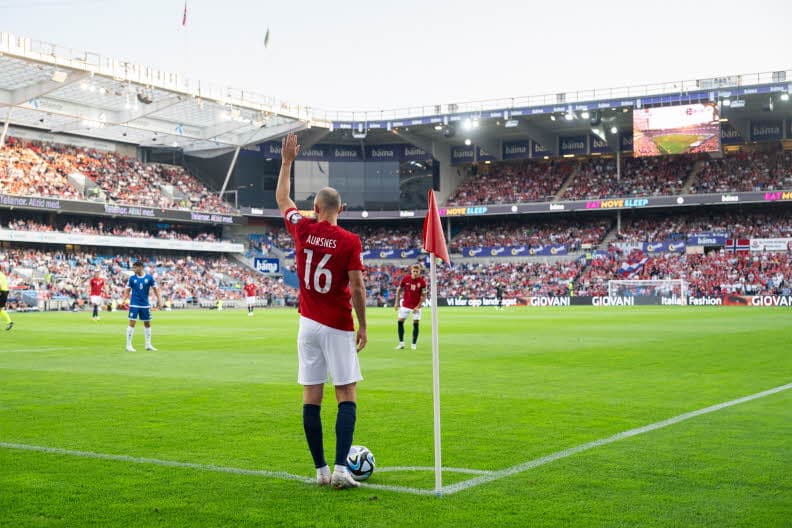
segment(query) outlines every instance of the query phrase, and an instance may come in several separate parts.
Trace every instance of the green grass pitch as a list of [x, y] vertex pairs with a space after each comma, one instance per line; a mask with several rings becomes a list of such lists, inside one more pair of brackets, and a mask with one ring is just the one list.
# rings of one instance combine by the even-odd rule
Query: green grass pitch
[[[260, 474], [230, 474], [193, 467], [171, 467], [129, 459], [107, 459], [0, 447], [0, 527], [146, 526], [189, 527], [251, 526], [284, 527], [636, 526], [789, 527], [792, 509], [792, 390], [786, 390], [593, 449], [442, 497], [368, 488], [340, 492]], [[559, 309], [518, 308], [509, 310], [449, 308], [441, 310], [441, 375], [444, 466], [485, 471], [499, 470], [638, 427], [792, 382], [792, 314], [786, 309], [648, 307], [595, 309], [582, 307]], [[88, 314], [15, 314], [16, 328], [0, 334], [0, 442], [250, 470], [283, 471], [312, 478], [313, 469], [302, 433], [300, 389], [295, 383], [297, 314], [291, 310], [258, 311], [251, 319], [243, 311], [155, 313], [154, 342], [160, 352], [142, 352], [142, 327], [136, 333], [137, 354], [123, 351], [125, 314], [117, 312], [93, 323]], [[386, 471], [401, 466], [433, 465], [430, 330], [425, 320], [418, 351], [394, 351], [396, 324], [392, 310], [370, 310], [370, 346], [360, 355], [365, 381], [360, 384], [356, 442], [370, 447], [379, 466], [370, 483], [432, 490], [433, 474], [427, 471]], [[330, 390], [323, 411], [326, 451], [332, 461], [334, 406]], [[443, 484], [454, 484], [477, 475], [446, 472]]]
[[653, 138], [656, 145], [660, 150], [662, 154], [670, 155], [688, 152], [691, 144], [704, 138], [698, 135], [682, 134], [670, 134], [661, 136]]

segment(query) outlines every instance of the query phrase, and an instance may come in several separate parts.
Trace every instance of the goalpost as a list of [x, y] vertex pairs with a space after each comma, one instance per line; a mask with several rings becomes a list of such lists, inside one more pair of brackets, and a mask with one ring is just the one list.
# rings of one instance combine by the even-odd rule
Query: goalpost
[[681, 279], [665, 279], [661, 280], [608, 280], [608, 297], [626, 297], [645, 296], [665, 298], [668, 301], [662, 304], [674, 304], [683, 305], [687, 304], [687, 284], [685, 280]]

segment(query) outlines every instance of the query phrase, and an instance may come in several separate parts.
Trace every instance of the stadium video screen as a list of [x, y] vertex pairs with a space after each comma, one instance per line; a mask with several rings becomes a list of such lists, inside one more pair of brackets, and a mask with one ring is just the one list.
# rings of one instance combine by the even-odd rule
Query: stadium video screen
[[714, 103], [636, 109], [633, 113], [633, 152], [636, 157], [695, 153], [720, 151], [720, 141], [720, 125], [717, 107]]

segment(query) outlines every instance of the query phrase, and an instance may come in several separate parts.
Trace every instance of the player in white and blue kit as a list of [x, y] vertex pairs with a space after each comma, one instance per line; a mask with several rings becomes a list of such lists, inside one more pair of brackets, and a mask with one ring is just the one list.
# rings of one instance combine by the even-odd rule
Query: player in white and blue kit
[[153, 291], [156, 298], [155, 308], [161, 304], [160, 294], [153, 276], [144, 272], [144, 264], [137, 260], [133, 265], [134, 274], [130, 277], [123, 296], [129, 303], [129, 323], [126, 338], [126, 350], [130, 352], [136, 352], [132, 345], [135, 326], [138, 318], [144, 322], [145, 350], [156, 351], [151, 342], [151, 306], [149, 300], [149, 292]]

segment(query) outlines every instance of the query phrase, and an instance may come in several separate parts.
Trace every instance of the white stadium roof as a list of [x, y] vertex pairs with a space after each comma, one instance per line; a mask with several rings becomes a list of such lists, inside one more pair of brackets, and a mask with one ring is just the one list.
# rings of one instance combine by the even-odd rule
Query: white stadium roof
[[312, 125], [327, 126], [325, 122], [314, 120], [311, 108], [292, 105], [249, 91], [189, 80], [178, 75], [88, 52], [74, 50], [0, 32], [0, 123], [7, 122], [14, 125], [144, 146], [176, 146], [190, 152], [223, 150], [262, 142]]

